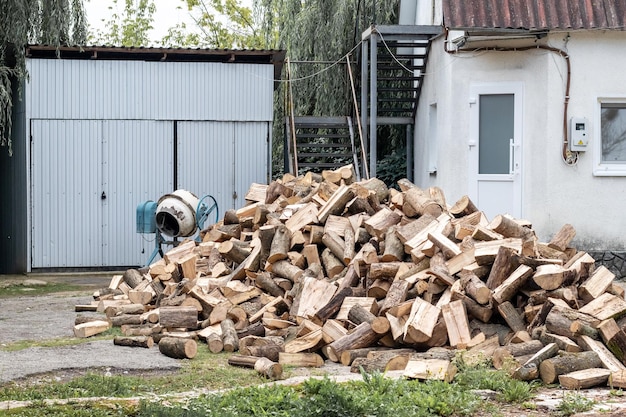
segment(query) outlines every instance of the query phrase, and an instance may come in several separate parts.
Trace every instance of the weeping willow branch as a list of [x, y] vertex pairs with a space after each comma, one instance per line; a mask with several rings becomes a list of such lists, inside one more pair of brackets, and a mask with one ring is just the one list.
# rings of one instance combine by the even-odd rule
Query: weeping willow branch
[[[12, 154], [11, 134], [12, 126], [13, 83], [22, 84], [28, 77], [25, 60], [25, 47], [30, 43], [40, 43], [54, 46], [84, 44], [86, 39], [86, 23], [82, 0], [61, 0], [0, 0], [0, 146], [7, 146], [9, 155]], [[11, 60], [7, 59], [10, 51]]]

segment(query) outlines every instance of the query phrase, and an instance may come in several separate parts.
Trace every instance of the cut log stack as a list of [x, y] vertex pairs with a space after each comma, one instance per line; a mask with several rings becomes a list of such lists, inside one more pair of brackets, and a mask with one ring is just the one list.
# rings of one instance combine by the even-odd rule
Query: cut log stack
[[253, 184], [246, 197], [248, 205], [225, 213], [223, 220], [201, 232], [201, 242], [184, 241], [151, 266], [114, 277], [109, 288], [96, 292], [93, 306], [76, 306], [77, 312], [92, 309], [106, 313], [107, 321], [76, 323], [76, 336], [88, 336], [118, 325], [128, 339], [124, 346], [146, 346], [146, 340], [167, 341], [162, 353], [191, 359], [196, 353], [196, 341], [205, 342], [211, 352], [233, 352], [232, 364], [253, 367], [270, 378], [280, 377], [280, 365], [321, 366], [325, 360], [340, 362], [354, 370], [405, 370], [407, 377], [452, 380], [454, 352], [465, 349], [468, 358], [484, 355], [519, 379], [540, 379], [574, 389], [609, 383], [616, 387], [626, 387], [626, 300], [612, 273], [603, 266], [597, 267], [591, 255], [570, 247], [576, 231], [568, 223], [548, 242], [540, 242], [529, 222], [500, 214], [490, 221], [466, 195], [450, 206], [441, 190], [435, 187], [423, 190], [405, 179], [398, 182], [399, 190], [389, 188], [377, 178], [356, 182], [350, 166], [338, 170], [295, 177], [288, 175], [268, 185]]

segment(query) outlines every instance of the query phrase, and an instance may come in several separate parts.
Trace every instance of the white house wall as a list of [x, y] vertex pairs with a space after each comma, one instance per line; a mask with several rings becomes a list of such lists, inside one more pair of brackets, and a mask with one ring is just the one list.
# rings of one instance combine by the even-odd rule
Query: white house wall
[[[576, 166], [567, 166], [561, 159], [564, 90], [567, 73], [563, 58], [554, 53], [540, 49], [523, 52], [468, 52], [452, 55], [443, 52], [442, 38], [433, 43], [416, 120], [415, 136], [416, 184], [424, 187], [436, 185], [444, 189], [449, 205], [468, 192], [468, 147], [470, 116], [469, 89], [472, 84], [520, 82], [523, 86], [523, 119], [522, 216], [532, 222], [541, 239], [549, 239], [564, 223], [571, 223], [578, 230], [574, 245], [589, 250], [625, 250], [623, 234], [626, 224], [623, 208], [626, 202], [626, 177], [600, 177], [593, 174], [593, 142], [599, 139], [592, 135], [588, 151], [581, 153]], [[548, 45], [566, 49], [571, 59], [572, 72], [569, 111], [569, 116], [586, 117], [594, 129], [598, 97], [612, 96], [626, 98], [626, 87], [621, 69], [626, 65], [626, 34], [617, 32], [554, 33], [548, 37]], [[435, 103], [437, 107], [437, 174], [428, 173], [427, 147], [429, 127], [429, 109]]]

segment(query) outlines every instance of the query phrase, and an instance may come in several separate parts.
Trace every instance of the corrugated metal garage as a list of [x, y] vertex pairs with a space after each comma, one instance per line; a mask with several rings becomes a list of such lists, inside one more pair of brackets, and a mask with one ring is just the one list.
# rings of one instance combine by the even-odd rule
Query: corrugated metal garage
[[[0, 178], [0, 192], [11, 200], [19, 199], [0, 218], [1, 245], [0, 272], [27, 272], [40, 269], [123, 267], [144, 264], [154, 247], [153, 235], [140, 235], [135, 232], [135, 209], [143, 200], [154, 200], [179, 188], [188, 190], [201, 197], [210, 193], [217, 201], [221, 211], [242, 206], [247, 189], [252, 182], [267, 182], [271, 171], [270, 162], [274, 83], [285, 55], [279, 51], [240, 51], [137, 48], [64, 48], [58, 51], [45, 46], [31, 46], [28, 50], [29, 80], [23, 88], [22, 100], [16, 107], [13, 157], [2, 156], [2, 164], [8, 163], [10, 174]], [[28, 192], [18, 192], [24, 186]]]

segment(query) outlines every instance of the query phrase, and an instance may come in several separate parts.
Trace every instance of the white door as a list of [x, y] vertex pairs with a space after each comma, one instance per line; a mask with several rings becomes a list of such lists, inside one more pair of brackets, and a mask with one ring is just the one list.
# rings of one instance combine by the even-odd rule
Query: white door
[[173, 189], [173, 122], [128, 120], [31, 120], [31, 184], [32, 209], [31, 250], [31, 268], [60, 268], [144, 265], [154, 247], [154, 235], [140, 235], [136, 233], [136, 206], [146, 200], [156, 200]]
[[102, 127], [100, 121], [86, 120], [31, 120], [31, 202], [32, 212], [31, 235], [31, 268], [93, 267], [102, 265], [101, 190], [101, 172], [100, 168], [102, 159], [101, 144]]
[[522, 84], [518, 83], [475, 84], [470, 89], [470, 106], [469, 165], [469, 196], [479, 209], [483, 211], [490, 220], [499, 214], [509, 214], [518, 218], [522, 216], [522, 185], [521, 181], [522, 157]]
[[163, 195], [172, 192], [174, 174], [173, 161], [174, 157], [173, 144], [173, 121], [139, 120], [104, 120], [103, 125], [102, 151], [103, 155], [101, 200], [102, 220], [102, 246], [104, 265], [123, 266], [144, 265], [155, 247], [154, 234], [136, 234], [136, 209], [139, 204], [149, 200], [156, 201]]

